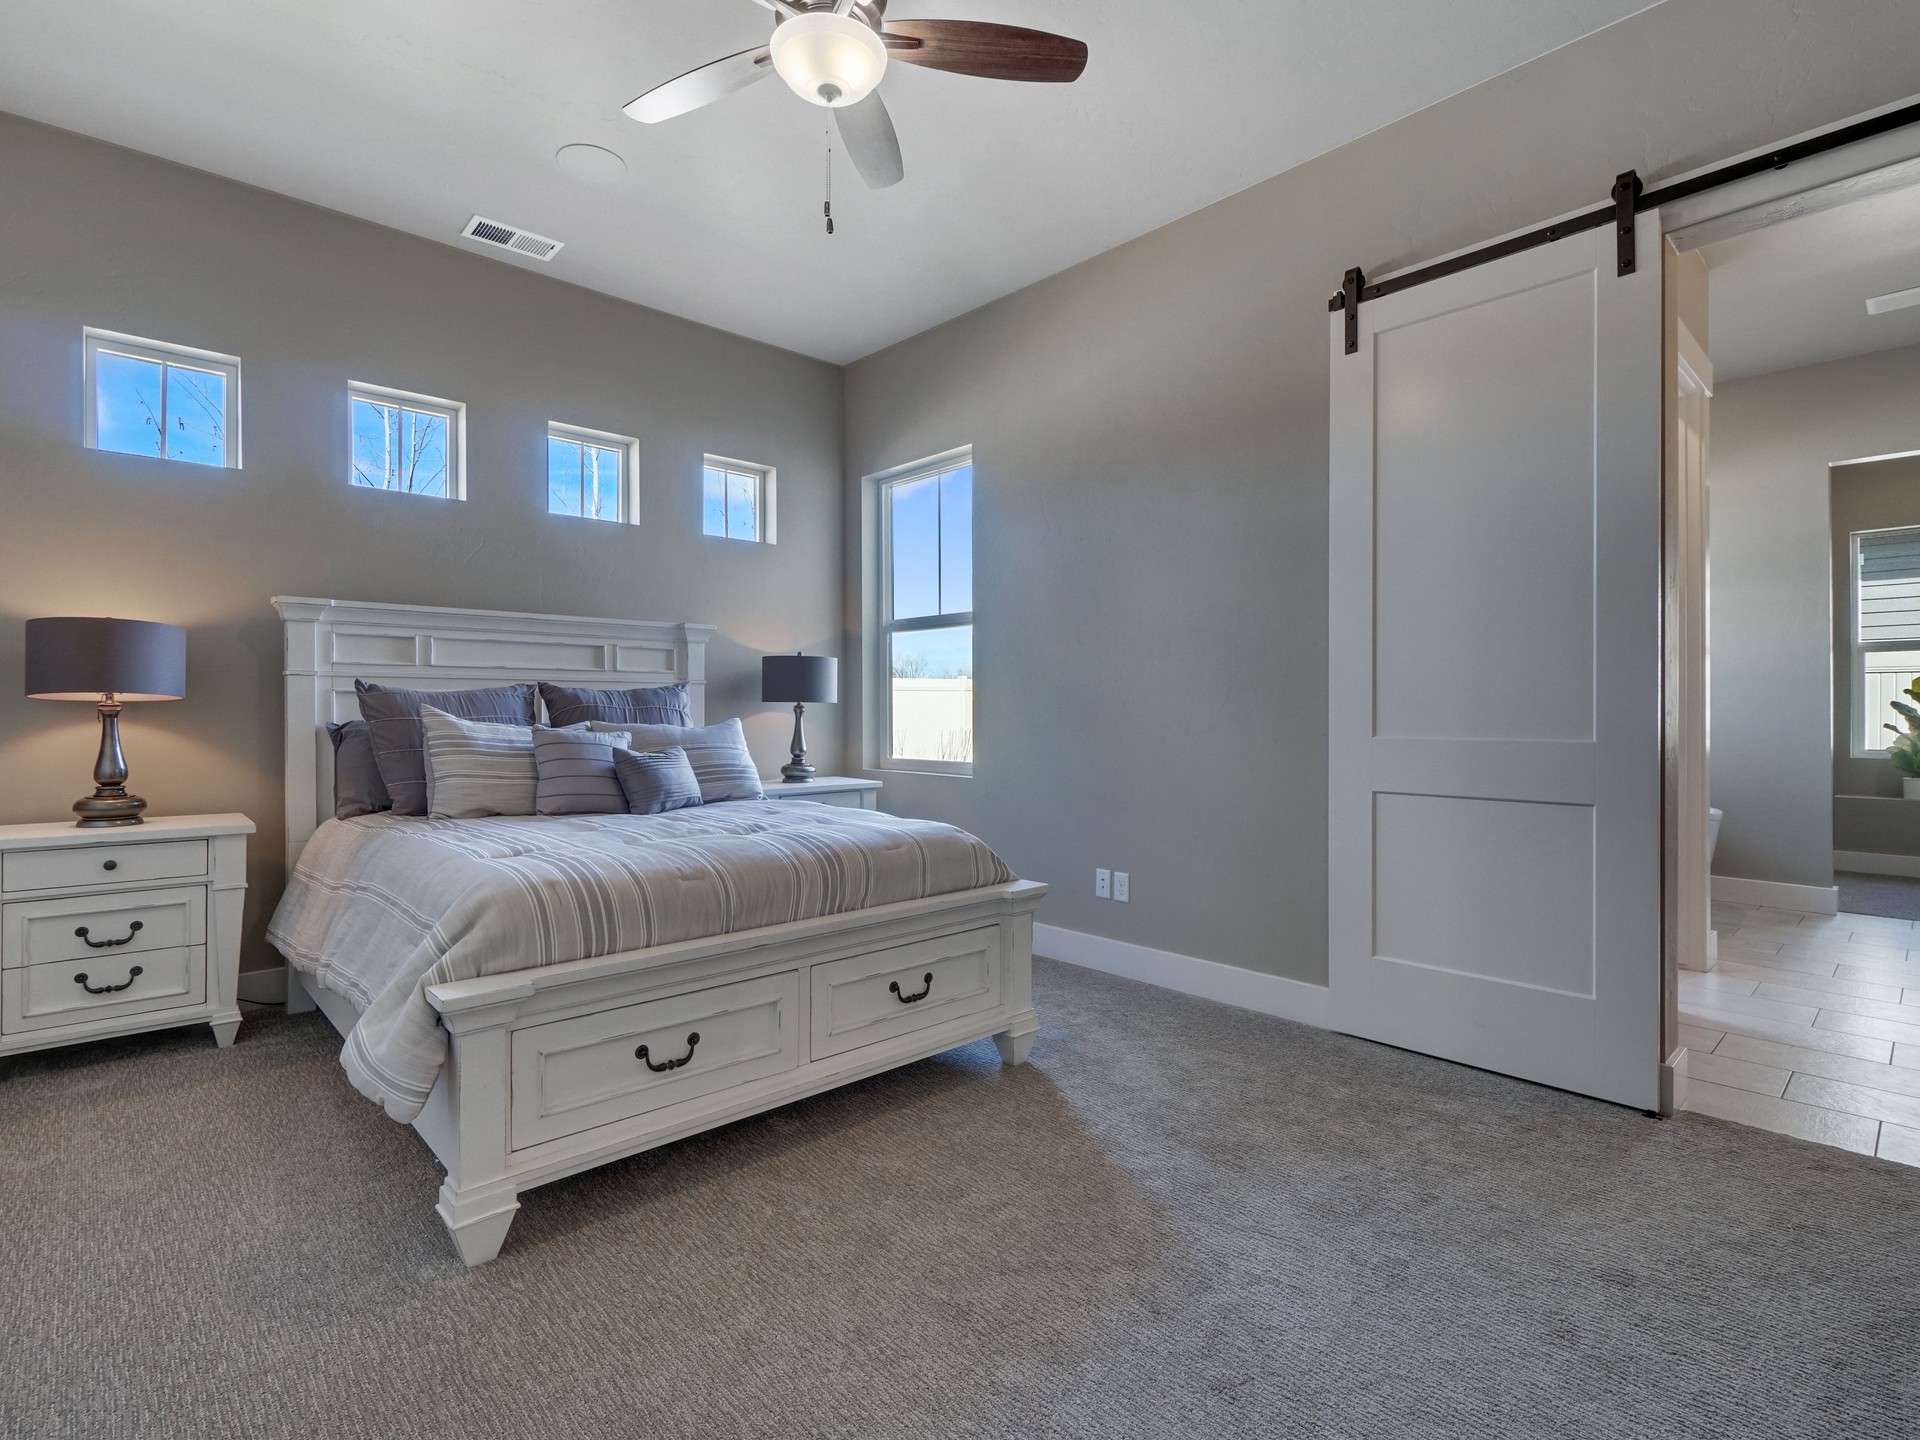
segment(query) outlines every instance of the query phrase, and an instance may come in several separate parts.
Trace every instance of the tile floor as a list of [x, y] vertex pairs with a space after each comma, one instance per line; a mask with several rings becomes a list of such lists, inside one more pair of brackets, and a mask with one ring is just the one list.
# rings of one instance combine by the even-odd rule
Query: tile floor
[[1687, 1109], [1920, 1167], [1920, 922], [1846, 913], [1830, 916], [1717, 904], [1712, 908], [1720, 955], [1713, 972], [1680, 974], [1682, 1035], [1689, 1049]]

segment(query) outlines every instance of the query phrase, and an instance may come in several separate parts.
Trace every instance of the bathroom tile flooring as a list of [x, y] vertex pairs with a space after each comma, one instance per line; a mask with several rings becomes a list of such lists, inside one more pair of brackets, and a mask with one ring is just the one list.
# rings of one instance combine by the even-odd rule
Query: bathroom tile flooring
[[1708, 973], [1680, 972], [1681, 1033], [1689, 1052], [1686, 1109], [1920, 1167], [1920, 926], [1915, 921], [1845, 913], [1828, 917], [1716, 903], [1712, 919], [1719, 936], [1717, 965]]

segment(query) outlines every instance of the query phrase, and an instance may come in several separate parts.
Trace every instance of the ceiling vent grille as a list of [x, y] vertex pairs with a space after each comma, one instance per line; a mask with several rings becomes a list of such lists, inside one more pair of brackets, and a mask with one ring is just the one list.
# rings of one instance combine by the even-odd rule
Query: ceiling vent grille
[[563, 242], [535, 234], [523, 229], [475, 215], [462, 232], [462, 236], [504, 249], [544, 262], [550, 261], [563, 247]]

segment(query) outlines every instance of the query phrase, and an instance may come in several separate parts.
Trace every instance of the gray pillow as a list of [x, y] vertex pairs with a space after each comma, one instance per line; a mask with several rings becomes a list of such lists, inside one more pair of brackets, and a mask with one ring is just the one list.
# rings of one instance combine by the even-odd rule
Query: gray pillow
[[661, 751], [676, 746], [683, 749], [697, 779], [704, 803], [761, 798], [765, 795], [755, 764], [746, 746], [740, 720], [732, 719], [709, 726], [697, 728], [638, 724], [630, 727], [633, 751]]
[[691, 716], [686, 684], [620, 689], [592, 689], [561, 686], [542, 681], [538, 687], [552, 727], [560, 728], [591, 721], [625, 724], [691, 725]]
[[430, 705], [421, 706], [428, 810], [434, 818], [472, 819], [495, 815], [533, 815], [537, 788], [537, 769], [531, 727], [464, 720], [447, 714]]
[[334, 748], [334, 786], [335, 818], [344, 819], [391, 809], [392, 803], [376, 765], [368, 727], [363, 720], [328, 724], [327, 731]]
[[536, 721], [536, 686], [529, 683], [483, 689], [435, 692], [393, 689], [371, 682], [355, 681], [360, 710], [370, 732], [374, 760], [397, 815], [422, 816], [428, 814], [426, 776], [420, 710], [426, 704], [456, 718], [529, 727]]
[[685, 751], [676, 746], [659, 752], [636, 752], [622, 748], [612, 752], [618, 783], [624, 794], [626, 811], [636, 814], [654, 814], [703, 804], [699, 785]]
[[627, 799], [615, 772], [614, 754], [631, 743], [628, 733], [612, 731], [559, 730], [537, 726], [532, 730], [537, 776], [535, 812], [541, 815], [611, 814], [627, 813]]

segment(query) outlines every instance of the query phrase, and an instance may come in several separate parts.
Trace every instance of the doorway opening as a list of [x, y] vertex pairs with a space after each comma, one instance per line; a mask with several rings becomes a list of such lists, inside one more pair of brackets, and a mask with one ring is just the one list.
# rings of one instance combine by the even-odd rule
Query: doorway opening
[[[1678, 1035], [1686, 1051], [1681, 1107], [1920, 1165], [1920, 292], [1920, 174], [1910, 158], [1669, 232], [1669, 269], [1692, 303], [1693, 337], [1710, 360], [1711, 442], [1704, 447], [1704, 553], [1669, 557], [1681, 587], [1697, 582], [1704, 605], [1699, 708], [1677, 716], [1682, 729], [1696, 723], [1708, 761], [1706, 793], [1682, 798], [1692, 819], [1706, 802], [1711, 905], [1707, 941], [1692, 966], [1679, 948]], [[1669, 388], [1671, 417], [1686, 409], [1683, 389]]]

